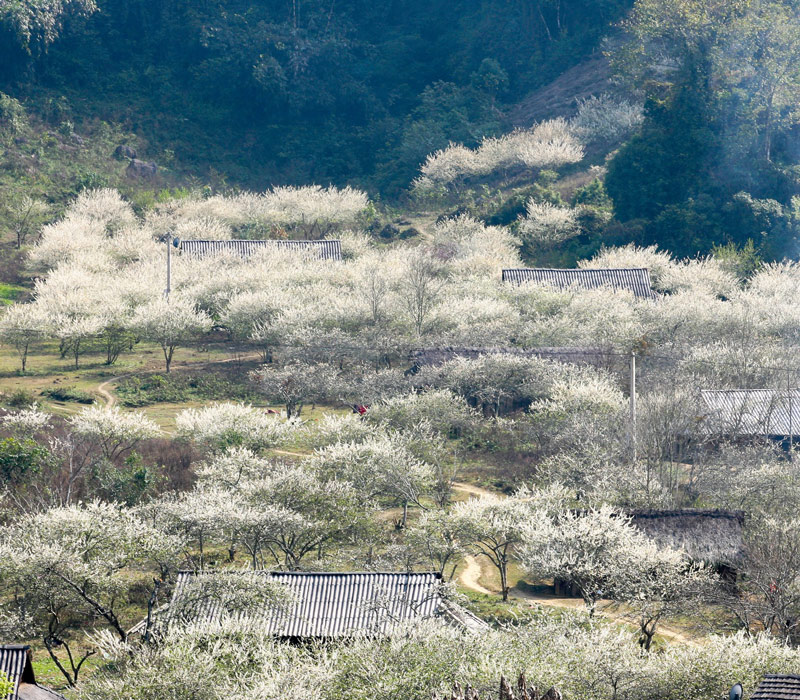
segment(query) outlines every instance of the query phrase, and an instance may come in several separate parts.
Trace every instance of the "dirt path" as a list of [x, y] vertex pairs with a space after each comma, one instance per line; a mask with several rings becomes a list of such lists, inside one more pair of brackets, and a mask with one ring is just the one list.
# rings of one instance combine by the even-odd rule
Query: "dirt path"
[[[568, 610], [582, 610], [584, 606], [583, 600], [579, 598], [562, 598], [555, 596], [536, 594], [513, 587], [510, 592], [511, 598], [527, 602], [531, 605], [538, 605]], [[464, 588], [487, 595], [499, 595], [499, 590], [490, 590], [480, 583], [482, 572], [481, 562], [473, 556], [467, 556], [464, 560], [466, 565], [459, 577], [458, 581]], [[669, 642], [695, 646], [699, 646], [699, 642], [679, 629], [668, 625], [661, 624], [658, 628], [657, 634]], [[598, 616], [621, 625], [633, 626], [630, 618], [623, 611], [610, 609], [613, 603], [609, 601], [601, 601], [596, 612]]]
[[103, 382], [96, 387], [96, 392], [105, 400], [105, 404], [108, 409], [116, 405], [117, 401], [116, 397], [108, 389], [111, 384], [135, 375], [142, 372], [132, 372], [113, 377]]
[[480, 565], [474, 556], [467, 556], [464, 560], [466, 565], [459, 578], [459, 582], [466, 588], [490, 596], [493, 592], [482, 586], [479, 582], [482, 571]]
[[452, 486], [456, 490], [479, 497], [485, 496], [498, 495], [484, 488], [461, 482], [453, 482]]
[[[536, 595], [515, 588], [511, 590], [510, 595], [514, 598], [528, 601], [533, 604], [572, 610], [583, 610], [584, 604], [581, 598], [561, 598], [544, 595]], [[699, 642], [678, 629], [662, 623], [658, 625], [657, 634], [668, 641], [695, 646], [699, 646]], [[610, 601], [600, 601], [595, 614], [616, 623], [632, 626], [631, 618], [621, 611], [609, 609], [614, 604]]]
[[271, 449], [271, 453], [272, 452], [279, 455], [291, 456], [296, 457], [306, 458], [311, 455], [307, 453], [305, 454], [301, 453], [276, 449]]

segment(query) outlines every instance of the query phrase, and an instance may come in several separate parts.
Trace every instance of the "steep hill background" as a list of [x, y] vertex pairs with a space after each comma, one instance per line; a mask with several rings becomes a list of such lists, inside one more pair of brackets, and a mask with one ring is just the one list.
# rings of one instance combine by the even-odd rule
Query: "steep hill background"
[[[28, 111], [58, 131], [90, 132], [93, 121], [102, 120], [137, 138], [141, 156], [186, 175], [251, 187], [311, 181], [360, 184], [392, 198], [405, 188], [426, 155], [454, 140], [473, 146], [481, 137], [502, 132], [532, 110], [516, 104], [595, 52], [605, 32], [628, 11], [632, 0], [515, 0], [474, 2], [470, 0], [264, 0], [212, 0], [200, 3], [182, 0], [75, 0], [67, 3], [37, 3], [36, 13], [0, 6], [0, 89], [23, 103]], [[554, 111], [575, 101], [566, 92]]]

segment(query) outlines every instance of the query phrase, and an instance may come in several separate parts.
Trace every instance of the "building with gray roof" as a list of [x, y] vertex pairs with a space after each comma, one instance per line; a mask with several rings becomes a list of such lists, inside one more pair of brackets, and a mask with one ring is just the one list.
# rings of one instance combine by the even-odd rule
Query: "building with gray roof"
[[37, 684], [33, 669], [31, 647], [27, 645], [0, 645], [0, 670], [6, 674], [13, 686], [12, 694], [3, 700], [65, 700], [63, 696], [53, 690]]
[[201, 258], [218, 255], [232, 255], [245, 259], [263, 250], [273, 250], [298, 252], [310, 255], [323, 260], [338, 261], [342, 260], [341, 240], [294, 240], [270, 239], [268, 240], [180, 240], [178, 247], [183, 254], [196, 258]]
[[800, 390], [752, 389], [748, 390], [704, 390], [700, 392], [703, 430], [707, 435], [738, 437], [796, 438], [800, 431]]
[[751, 696], [751, 700], [800, 700], [800, 676], [796, 675], [778, 674], [767, 674], [763, 679]]
[[[292, 641], [313, 639], [326, 640], [345, 638], [361, 634], [376, 636], [390, 636], [407, 623], [435, 618], [446, 624], [473, 631], [488, 629], [486, 624], [468, 611], [449, 600], [443, 589], [443, 581], [438, 573], [324, 572], [260, 572], [271, 581], [285, 587], [288, 594], [286, 602], [266, 603], [231, 615], [215, 601], [198, 597], [196, 602], [190, 598], [187, 606], [187, 597], [192, 596], [194, 584], [202, 576], [242, 576], [242, 571], [222, 571], [213, 572], [183, 571], [179, 573], [171, 601], [159, 614], [157, 625], [169, 626], [172, 622], [170, 610], [180, 610], [183, 621], [213, 623], [232, 618], [246, 625], [254, 625], [271, 636]], [[128, 634], [145, 634], [146, 620], [131, 630]]]
[[529, 283], [551, 286], [561, 291], [578, 290], [592, 290], [605, 288], [632, 292], [637, 298], [652, 300], [658, 298], [651, 286], [649, 270], [645, 268], [569, 269], [535, 268], [519, 268], [515, 269], [503, 269], [502, 274], [502, 281], [516, 284]]

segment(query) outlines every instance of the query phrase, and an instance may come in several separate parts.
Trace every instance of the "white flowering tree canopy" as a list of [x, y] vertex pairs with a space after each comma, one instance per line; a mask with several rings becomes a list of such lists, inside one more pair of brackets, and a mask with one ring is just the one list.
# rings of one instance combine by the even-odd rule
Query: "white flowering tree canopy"
[[27, 407], [16, 411], [10, 412], [3, 416], [1, 420], [3, 426], [9, 429], [16, 434], [27, 437], [31, 436], [50, 425], [51, 415], [44, 411], [40, 410], [39, 406], [35, 403]]
[[213, 321], [206, 312], [199, 309], [189, 300], [181, 297], [171, 299], [157, 299], [137, 309], [132, 321], [133, 328], [145, 338], [159, 344], [163, 350], [167, 372], [169, 372], [175, 348], [210, 330]]
[[571, 208], [558, 206], [546, 202], [541, 203], [532, 199], [526, 204], [526, 216], [520, 219], [519, 224], [520, 234], [537, 244], [544, 245], [557, 245], [577, 235], [580, 231], [576, 210]]
[[143, 413], [123, 411], [117, 406], [110, 407], [90, 406], [68, 419], [73, 431], [79, 435], [96, 442], [105, 457], [111, 460], [132, 449], [143, 440], [154, 438], [161, 434], [160, 427]]
[[230, 447], [243, 447], [254, 451], [279, 445], [292, 434], [296, 427], [294, 423], [282, 419], [278, 416], [269, 414], [264, 410], [249, 405], [230, 402], [221, 402], [197, 409], [187, 409], [179, 413], [176, 418], [177, 432], [179, 436], [193, 441], [214, 451], [223, 451]]
[[420, 169], [420, 176], [413, 182], [413, 188], [420, 193], [432, 191], [439, 187], [450, 187], [469, 176], [485, 176], [500, 170], [515, 167], [534, 169], [556, 168], [583, 160], [584, 150], [576, 133], [564, 119], [555, 119], [538, 124], [528, 130], [518, 130], [498, 138], [486, 138], [477, 149], [472, 150], [461, 145], [452, 143], [446, 148], [430, 154]]
[[576, 585], [591, 615], [600, 599], [604, 598], [632, 603], [642, 614], [642, 632], [648, 635], [647, 647], [655, 631], [655, 625], [663, 614], [693, 586], [697, 587], [708, 579], [701, 567], [693, 566], [684, 552], [658, 546], [631, 523], [630, 517], [608, 505], [586, 511], [564, 510], [547, 513], [537, 513], [526, 525], [520, 557], [527, 570], [538, 578], [554, 577]]
[[[0, 530], [0, 549], [4, 563], [0, 575], [3, 585], [15, 587], [24, 596], [48, 646], [54, 648], [67, 643], [65, 633], [71, 624], [80, 624], [81, 614], [103, 623], [124, 641], [126, 633], [119, 616], [119, 609], [125, 598], [129, 583], [126, 568], [148, 564], [165, 564], [173, 560], [183, 544], [180, 538], [168, 535], [143, 521], [132, 511], [116, 504], [93, 502], [86, 504], [57, 508], [24, 517]], [[66, 608], [72, 611], [69, 616], [62, 616]], [[72, 668], [76, 678], [78, 669]]]

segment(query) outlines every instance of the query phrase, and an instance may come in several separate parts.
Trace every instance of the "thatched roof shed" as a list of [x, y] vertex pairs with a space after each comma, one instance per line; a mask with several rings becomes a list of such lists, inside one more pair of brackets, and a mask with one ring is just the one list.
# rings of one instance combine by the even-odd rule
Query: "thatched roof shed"
[[14, 688], [10, 696], [6, 700], [65, 700], [63, 696], [58, 693], [36, 683], [32, 663], [32, 655], [30, 645], [0, 645], [0, 670], [6, 674], [12, 683]]
[[501, 280], [518, 284], [529, 282], [551, 286], [564, 291], [572, 289], [591, 290], [605, 288], [630, 291], [638, 298], [653, 299], [658, 298], [651, 286], [649, 270], [645, 268], [569, 269], [535, 268], [519, 268], [515, 269], [503, 269]]
[[751, 695], [751, 700], [800, 700], [800, 675], [767, 674], [763, 679], [759, 685]]
[[[482, 631], [488, 628], [484, 622], [448, 599], [443, 593], [441, 576], [437, 573], [323, 572], [264, 572], [264, 576], [288, 589], [289, 599], [286, 605], [269, 605], [241, 612], [237, 618], [244, 624], [255, 624], [271, 635], [281, 639], [291, 640], [347, 638], [359, 634], [391, 636], [405, 623], [427, 619], [438, 619], [449, 625], [468, 630]], [[210, 575], [241, 576], [237, 571], [203, 572], [181, 571], [170, 604], [162, 613], [162, 620], [169, 625], [169, 607], [186, 609], [184, 596], [198, 576]], [[220, 619], [223, 613], [217, 604], [204, 601], [197, 605], [196, 620], [212, 623]], [[140, 623], [128, 633], [145, 633], [144, 624]]]
[[260, 250], [268, 249], [279, 250], [285, 250], [309, 254], [323, 260], [342, 261], [341, 240], [276, 240], [180, 240], [179, 249], [183, 254], [198, 258], [224, 254], [233, 255], [246, 259]]
[[789, 390], [757, 389], [755, 390], [705, 390], [700, 393], [702, 405], [704, 431], [710, 435], [722, 435], [746, 437], [787, 437], [800, 435], [800, 389]]
[[708, 510], [697, 509], [682, 509], [678, 510], [638, 510], [628, 511], [634, 525], [661, 546], [684, 550], [692, 560], [706, 562], [710, 564], [732, 567], [740, 560], [744, 549], [742, 530], [744, 522], [744, 513], [740, 511]]

